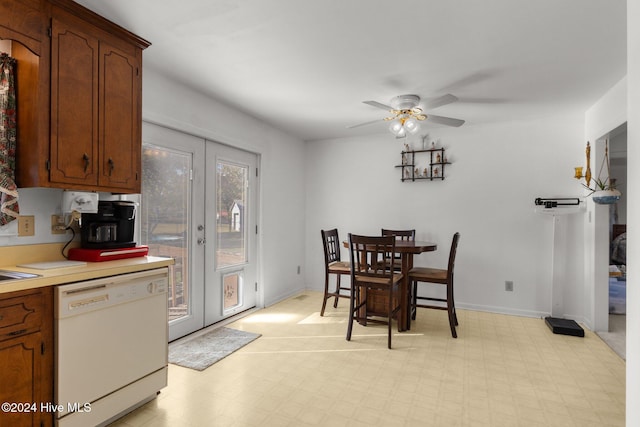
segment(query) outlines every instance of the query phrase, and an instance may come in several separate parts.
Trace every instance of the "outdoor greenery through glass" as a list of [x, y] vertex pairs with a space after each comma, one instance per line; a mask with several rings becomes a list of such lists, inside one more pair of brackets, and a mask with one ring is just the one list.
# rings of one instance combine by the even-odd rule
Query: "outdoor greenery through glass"
[[191, 208], [191, 193], [190, 176], [192, 165], [191, 155], [145, 144], [143, 148], [142, 165], [142, 196], [140, 213], [141, 233], [141, 243], [149, 246], [149, 255], [175, 258], [175, 264], [171, 270], [173, 276], [168, 296], [169, 320], [174, 320], [189, 314], [190, 281], [189, 272], [189, 238], [188, 227]]

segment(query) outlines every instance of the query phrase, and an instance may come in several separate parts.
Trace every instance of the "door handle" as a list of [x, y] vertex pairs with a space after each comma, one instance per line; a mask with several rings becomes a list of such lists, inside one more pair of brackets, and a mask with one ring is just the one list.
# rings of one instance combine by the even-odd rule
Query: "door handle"
[[87, 172], [90, 162], [90, 160], [89, 156], [85, 153], [83, 154], [84, 166], [84, 172]]
[[204, 238], [198, 238], [197, 240], [197, 244], [200, 245], [204, 245], [206, 243], [206, 239]]

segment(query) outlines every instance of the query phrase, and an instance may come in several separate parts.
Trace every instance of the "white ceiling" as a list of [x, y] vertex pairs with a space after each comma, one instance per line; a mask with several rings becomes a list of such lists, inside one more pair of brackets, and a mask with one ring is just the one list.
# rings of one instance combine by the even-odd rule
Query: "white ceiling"
[[546, 116], [571, 110], [583, 112], [626, 74], [626, 0], [211, 0], [75, 0], [153, 43], [144, 53], [144, 66], [160, 70], [192, 87], [304, 140], [311, 140], [387, 132], [384, 122], [351, 130], [345, 127], [387, 116], [383, 110], [361, 103], [369, 99], [388, 104], [393, 96], [413, 93], [427, 99], [452, 92], [460, 101], [434, 110], [434, 114], [467, 120], [465, 126]]

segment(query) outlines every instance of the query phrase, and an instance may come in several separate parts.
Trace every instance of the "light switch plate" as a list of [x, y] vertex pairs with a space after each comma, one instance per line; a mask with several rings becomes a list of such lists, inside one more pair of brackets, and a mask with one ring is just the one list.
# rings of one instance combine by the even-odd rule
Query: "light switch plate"
[[18, 236], [34, 236], [35, 232], [35, 221], [34, 216], [26, 216], [22, 215], [18, 217]]

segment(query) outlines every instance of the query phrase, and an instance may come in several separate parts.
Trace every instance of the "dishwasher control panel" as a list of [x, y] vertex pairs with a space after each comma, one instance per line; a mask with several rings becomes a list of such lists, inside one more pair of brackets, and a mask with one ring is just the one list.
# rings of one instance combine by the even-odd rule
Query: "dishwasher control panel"
[[169, 280], [167, 267], [153, 270], [108, 277], [89, 281], [57, 286], [55, 293], [55, 318], [62, 318], [130, 302], [158, 294], [162, 294], [167, 292]]

